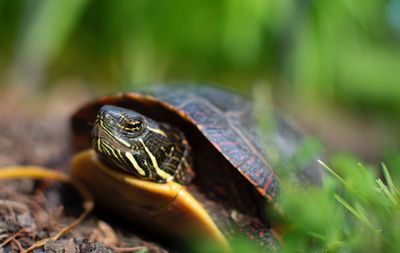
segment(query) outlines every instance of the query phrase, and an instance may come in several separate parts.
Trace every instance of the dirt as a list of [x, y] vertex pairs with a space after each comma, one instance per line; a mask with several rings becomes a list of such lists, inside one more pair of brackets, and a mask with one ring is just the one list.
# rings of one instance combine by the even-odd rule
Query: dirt
[[[91, 96], [89, 92], [79, 88], [62, 88], [64, 89], [34, 95], [12, 90], [0, 90], [0, 167], [15, 165], [38, 165], [68, 173], [69, 167], [69, 161], [73, 154], [69, 143], [70, 139], [69, 130], [69, 116], [85, 101], [89, 101]], [[0, 181], [0, 253], [11, 252], [21, 252], [39, 240], [50, 237], [72, 222], [80, 214], [82, 201], [77, 193], [69, 187], [56, 182], [23, 179]], [[88, 252], [174, 252], [159, 243], [158, 239], [118, 220], [118, 217], [114, 217], [96, 210], [78, 226], [60, 239], [55, 241], [49, 241], [43, 246], [33, 252], [63, 252], [67, 253]]]

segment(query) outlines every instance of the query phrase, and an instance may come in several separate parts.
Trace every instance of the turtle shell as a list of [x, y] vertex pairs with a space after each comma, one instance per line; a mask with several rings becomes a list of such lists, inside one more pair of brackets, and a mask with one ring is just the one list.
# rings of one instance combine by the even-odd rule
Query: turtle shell
[[202, 154], [200, 163], [208, 163], [212, 162], [203, 153], [210, 153], [218, 157], [219, 162], [225, 161], [234, 170], [240, 172], [241, 177], [247, 181], [263, 196], [270, 201], [274, 200], [278, 187], [279, 182], [267, 159], [265, 150], [261, 144], [256, 123], [252, 116], [252, 103], [244, 98], [229, 92], [208, 86], [157, 86], [143, 92], [128, 92], [102, 97], [82, 107], [72, 118], [72, 127], [75, 146], [79, 151], [90, 146], [90, 138], [91, 122], [93, 122], [100, 107], [105, 104], [111, 104], [132, 109], [153, 119], [165, 122], [180, 128], [187, 135], [188, 139], [194, 150], [194, 156]]

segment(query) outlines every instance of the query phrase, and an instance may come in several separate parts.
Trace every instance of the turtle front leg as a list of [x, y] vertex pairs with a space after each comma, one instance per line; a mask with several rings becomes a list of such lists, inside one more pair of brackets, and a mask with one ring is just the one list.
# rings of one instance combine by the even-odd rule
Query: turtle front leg
[[83, 212], [70, 224], [62, 229], [56, 234], [52, 237], [46, 238], [36, 242], [23, 252], [29, 252], [39, 247], [43, 246], [50, 240], [56, 240], [73, 229], [75, 227], [82, 222], [93, 209], [94, 207], [94, 201], [92, 196], [90, 192], [82, 185], [78, 182], [71, 181], [70, 177], [60, 172], [47, 169], [43, 167], [35, 166], [13, 166], [11, 167], [7, 167], [0, 169], [0, 180], [8, 179], [25, 178], [44, 180], [54, 180], [59, 182], [72, 184], [79, 192], [82, 196], [84, 200], [83, 205]]

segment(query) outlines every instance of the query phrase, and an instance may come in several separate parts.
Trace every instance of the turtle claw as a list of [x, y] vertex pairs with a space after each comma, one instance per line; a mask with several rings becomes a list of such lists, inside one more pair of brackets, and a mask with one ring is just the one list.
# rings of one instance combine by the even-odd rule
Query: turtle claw
[[82, 196], [84, 200], [83, 205], [83, 212], [72, 223], [65, 227], [61, 229], [58, 233], [51, 237], [47, 238], [41, 240], [36, 242], [27, 249], [23, 251], [23, 253], [32, 251], [37, 248], [44, 246], [49, 240], [56, 240], [58, 239], [70, 231], [82, 222], [93, 209], [94, 207], [94, 201], [92, 196], [88, 190], [82, 185], [80, 183], [71, 181], [70, 177], [65, 174], [61, 172], [56, 171], [37, 166], [13, 166], [0, 169], [0, 180], [23, 178], [35, 179], [44, 180], [54, 180], [59, 182], [72, 184], [79, 192]]

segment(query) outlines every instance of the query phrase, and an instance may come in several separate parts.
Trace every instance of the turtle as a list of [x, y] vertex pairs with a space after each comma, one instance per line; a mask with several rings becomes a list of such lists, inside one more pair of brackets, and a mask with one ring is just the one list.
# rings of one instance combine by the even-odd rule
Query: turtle
[[[98, 98], [79, 109], [71, 119], [74, 145], [78, 151], [91, 149], [75, 160], [72, 167], [72, 178], [79, 179], [82, 184], [90, 187], [98, 203], [106, 208], [115, 200], [116, 196], [111, 194], [109, 200], [105, 199], [105, 191], [118, 192], [119, 187], [104, 176], [87, 177], [83, 169], [89, 160], [94, 163], [92, 175], [96, 174], [100, 166], [104, 174], [111, 175], [117, 181], [129, 174], [138, 196], [131, 195], [132, 200], [127, 201], [123, 198], [119, 205], [141, 199], [127, 212], [112, 208], [114, 212], [138, 223], [138, 219], [143, 225], [170, 237], [184, 238], [193, 235], [190, 231], [196, 229], [226, 246], [227, 230], [243, 229], [257, 238], [260, 244], [269, 247], [275, 243], [264, 217], [266, 204], [274, 204], [280, 187], [278, 177], [268, 160], [266, 149], [262, 142], [253, 113], [253, 105], [250, 100], [234, 93], [211, 86], [175, 85], [171, 86], [156, 86], [141, 92], [129, 92]], [[277, 117], [281, 132], [291, 137], [299, 134], [282, 118]], [[149, 199], [154, 200], [155, 196], [140, 198], [152, 191], [157, 196], [162, 193], [167, 195], [163, 200], [149, 203]], [[320, 172], [315, 167], [310, 169], [314, 182], [320, 181]], [[188, 215], [194, 216], [195, 211], [200, 211], [195, 219], [183, 219]], [[182, 205], [182, 212], [175, 212], [177, 205]], [[109, 184], [109, 187], [96, 187], [101, 180], [101, 185]], [[164, 220], [175, 220], [173, 226]], [[87, 122], [95, 122], [93, 127]], [[170, 212], [170, 218], [165, 212]], [[201, 219], [203, 224], [198, 224]]]
[[[71, 118], [72, 142], [77, 154], [72, 158], [70, 181], [81, 188], [84, 195], [102, 208], [146, 230], [179, 243], [206, 240], [214, 242], [223, 251], [230, 251], [230, 241], [238, 234], [244, 234], [257, 241], [262, 251], [275, 248], [279, 243], [265, 216], [266, 207], [275, 204], [280, 188], [280, 181], [268, 158], [267, 149], [263, 144], [253, 113], [253, 105], [250, 100], [234, 93], [211, 86], [200, 85], [162, 85], [136, 92], [124, 92], [98, 98], [81, 107]], [[277, 118], [283, 128], [278, 132], [298, 136], [297, 132], [281, 118]], [[312, 181], [317, 182], [321, 180], [321, 172], [312, 168], [306, 173], [314, 175]]]

